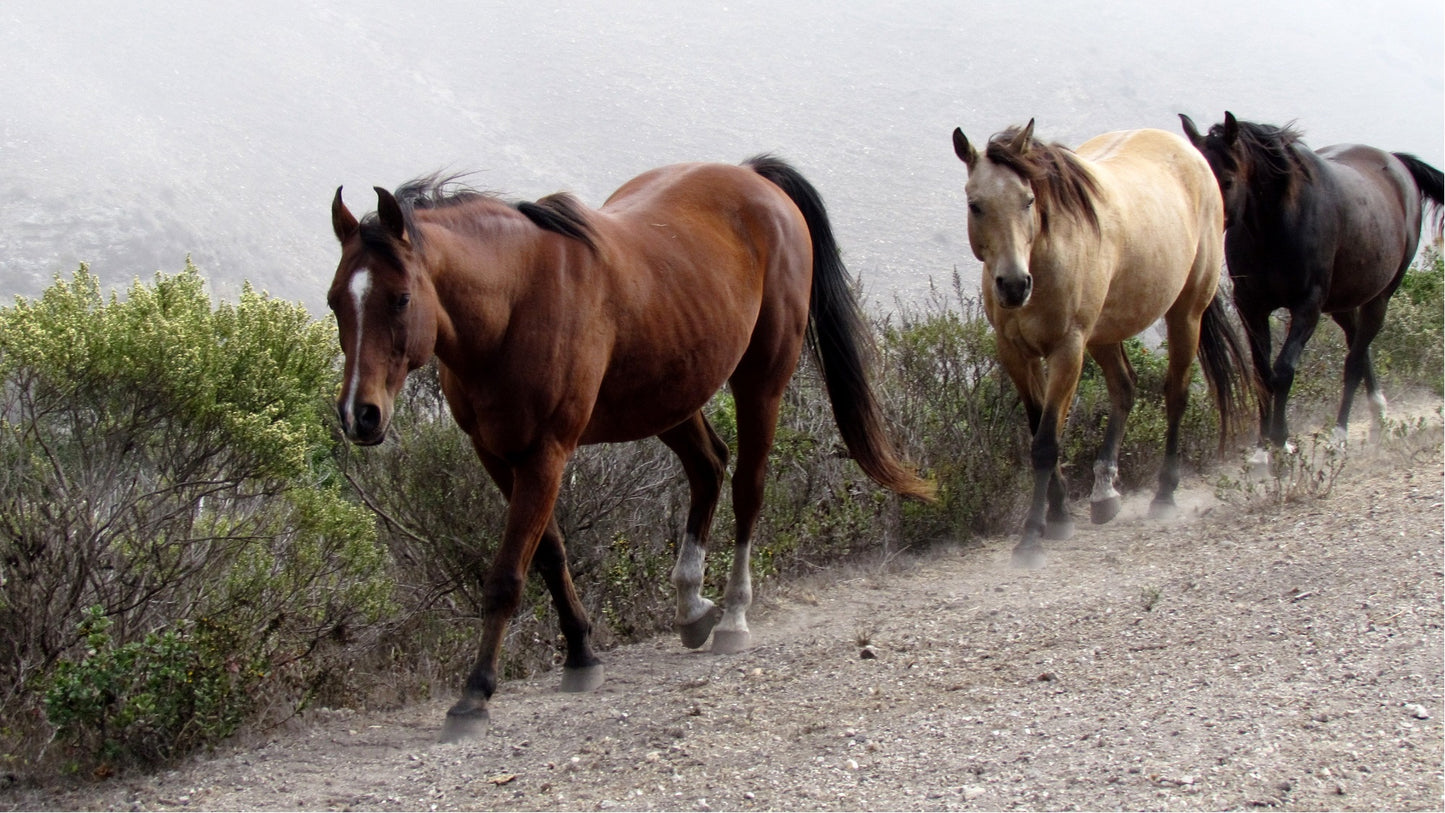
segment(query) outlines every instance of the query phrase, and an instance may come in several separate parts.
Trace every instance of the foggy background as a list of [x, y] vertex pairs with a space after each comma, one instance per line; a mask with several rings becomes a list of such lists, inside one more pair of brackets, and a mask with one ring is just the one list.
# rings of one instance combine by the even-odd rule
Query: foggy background
[[242, 280], [320, 312], [337, 257], [328, 204], [338, 184], [357, 214], [375, 208], [372, 190], [438, 170], [475, 171], [471, 184], [521, 200], [567, 189], [595, 207], [622, 182], [650, 167], [683, 160], [737, 161], [768, 150], [793, 163], [820, 188], [848, 262], [875, 309], [920, 297], [932, 280], [946, 286], [954, 268], [977, 280], [964, 229], [963, 168], [952, 153], [950, 133], [958, 125], [975, 140], [1035, 116], [1039, 137], [1072, 145], [1103, 131], [1151, 126], [1178, 132], [1181, 111], [1206, 128], [1230, 110], [1243, 119], [1302, 126], [1311, 147], [1356, 140], [1445, 165], [1445, 9], [1438, 0], [1348, 4], [1315, 0], [1131, 0], [1102, 4], [1049, 0], [892, 2], [831, 0], [576, 3], [419, 0], [404, 8], [374, 0], [235, 3], [6, 0], [0, 7], [0, 303], [35, 294], [85, 260], [108, 286], [179, 270], [190, 253], [220, 297], [233, 297]]

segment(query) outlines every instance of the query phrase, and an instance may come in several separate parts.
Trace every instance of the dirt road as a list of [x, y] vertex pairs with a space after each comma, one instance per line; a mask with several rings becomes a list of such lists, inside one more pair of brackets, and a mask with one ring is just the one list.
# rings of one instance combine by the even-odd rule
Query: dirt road
[[1238, 498], [1219, 503], [1210, 484], [1196, 479], [1183, 519], [1165, 526], [1143, 518], [1141, 495], [1113, 525], [1094, 529], [1082, 518], [1074, 540], [1053, 544], [1047, 569], [1029, 572], [1009, 568], [1009, 538], [765, 590], [750, 652], [729, 658], [685, 651], [671, 637], [606, 652], [607, 683], [592, 695], [558, 695], [555, 674], [502, 686], [485, 740], [445, 747], [434, 742], [449, 699], [388, 713], [322, 713], [299, 730], [193, 761], [176, 771], [12, 796], [12, 806], [103, 809], [476, 809], [687, 810], [818, 809], [1441, 809], [1445, 670], [1442, 666], [1442, 461], [1437, 430], [1426, 451], [1358, 454], [1327, 498], [1270, 506]]

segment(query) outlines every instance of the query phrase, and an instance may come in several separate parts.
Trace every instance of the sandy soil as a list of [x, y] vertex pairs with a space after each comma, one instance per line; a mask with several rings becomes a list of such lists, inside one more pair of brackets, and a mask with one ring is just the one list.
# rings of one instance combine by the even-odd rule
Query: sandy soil
[[1008, 566], [1011, 538], [936, 552], [763, 590], [750, 652], [726, 657], [686, 651], [670, 637], [606, 652], [607, 683], [587, 696], [556, 693], [556, 675], [505, 684], [494, 699], [492, 726], [484, 740], [445, 747], [434, 742], [449, 699], [384, 713], [326, 712], [268, 741], [240, 744], [168, 772], [44, 789], [11, 788], [0, 806], [59, 809], [395, 809], [751, 810], [756, 809], [1441, 809], [1445, 676], [1442, 672], [1442, 460], [1437, 427], [1422, 448], [1355, 452], [1329, 497], [1274, 505], [1234, 493], [1220, 502], [1210, 481], [1192, 480], [1184, 518], [1166, 525], [1143, 518], [1146, 495], [1135, 496], [1115, 524], [1091, 528], [1083, 504], [1075, 538], [1052, 545], [1047, 569], [1021, 572]]

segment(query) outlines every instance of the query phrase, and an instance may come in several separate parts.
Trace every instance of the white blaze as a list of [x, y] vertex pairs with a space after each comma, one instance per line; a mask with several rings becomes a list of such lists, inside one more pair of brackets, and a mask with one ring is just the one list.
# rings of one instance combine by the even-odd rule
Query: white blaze
[[367, 269], [361, 269], [354, 273], [349, 283], [348, 288], [355, 311], [355, 344], [351, 358], [352, 364], [352, 373], [346, 385], [342, 400], [348, 417], [354, 413], [354, 402], [359, 387], [360, 367], [360, 358], [363, 341], [363, 324], [365, 299], [371, 287], [371, 272]]

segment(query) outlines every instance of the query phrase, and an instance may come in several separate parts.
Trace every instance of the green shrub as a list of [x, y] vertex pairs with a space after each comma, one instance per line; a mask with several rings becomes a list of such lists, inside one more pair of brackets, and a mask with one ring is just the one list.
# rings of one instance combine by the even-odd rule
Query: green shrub
[[[390, 602], [385, 551], [376, 545], [370, 514], [347, 498], [332, 462], [327, 399], [336, 378], [334, 332], [297, 306], [244, 289], [237, 304], [212, 305], [197, 271], [190, 265], [180, 274], [133, 285], [124, 297], [102, 297], [97, 279], [83, 267], [69, 281], [59, 280], [41, 296], [0, 311], [0, 639], [0, 712], [9, 720], [25, 720], [44, 694], [51, 721], [71, 733], [95, 716], [74, 686], [121, 663], [144, 663], [163, 671], [190, 658], [215, 666], [215, 630], [226, 630], [229, 663], [266, 663], [268, 679], [242, 694], [227, 693], [216, 703], [246, 703], [234, 712], [243, 718], [254, 700], [284, 715], [300, 703], [347, 642], [386, 612]], [[147, 745], [129, 749], [116, 717], [97, 743], [93, 731], [73, 741], [83, 758], [168, 757], [220, 735], [228, 725], [189, 725], [180, 750]], [[150, 677], [107, 682], [111, 711], [147, 708]], [[6, 728], [7, 753], [24, 763], [41, 732]], [[146, 722], [157, 739], [178, 735], [179, 717], [161, 715]], [[87, 635], [106, 635], [106, 646], [84, 655]], [[231, 711], [215, 710], [210, 719], [232, 720]]]
[[1387, 395], [1419, 387], [1437, 396], [1445, 394], [1445, 258], [1438, 246], [1432, 245], [1422, 250], [1391, 300], [1384, 327], [1372, 345], [1372, 354], [1382, 386], [1388, 389]]
[[141, 640], [120, 644], [110, 636], [111, 621], [100, 606], [89, 608], [77, 628], [85, 647], [76, 660], [61, 659], [47, 683], [45, 710], [60, 740], [105, 761], [160, 763], [230, 736], [252, 711], [252, 690], [267, 677], [264, 661], [242, 662], [235, 654], [243, 649], [244, 636], [203, 619], [183, 631], [169, 630], [147, 634]]

